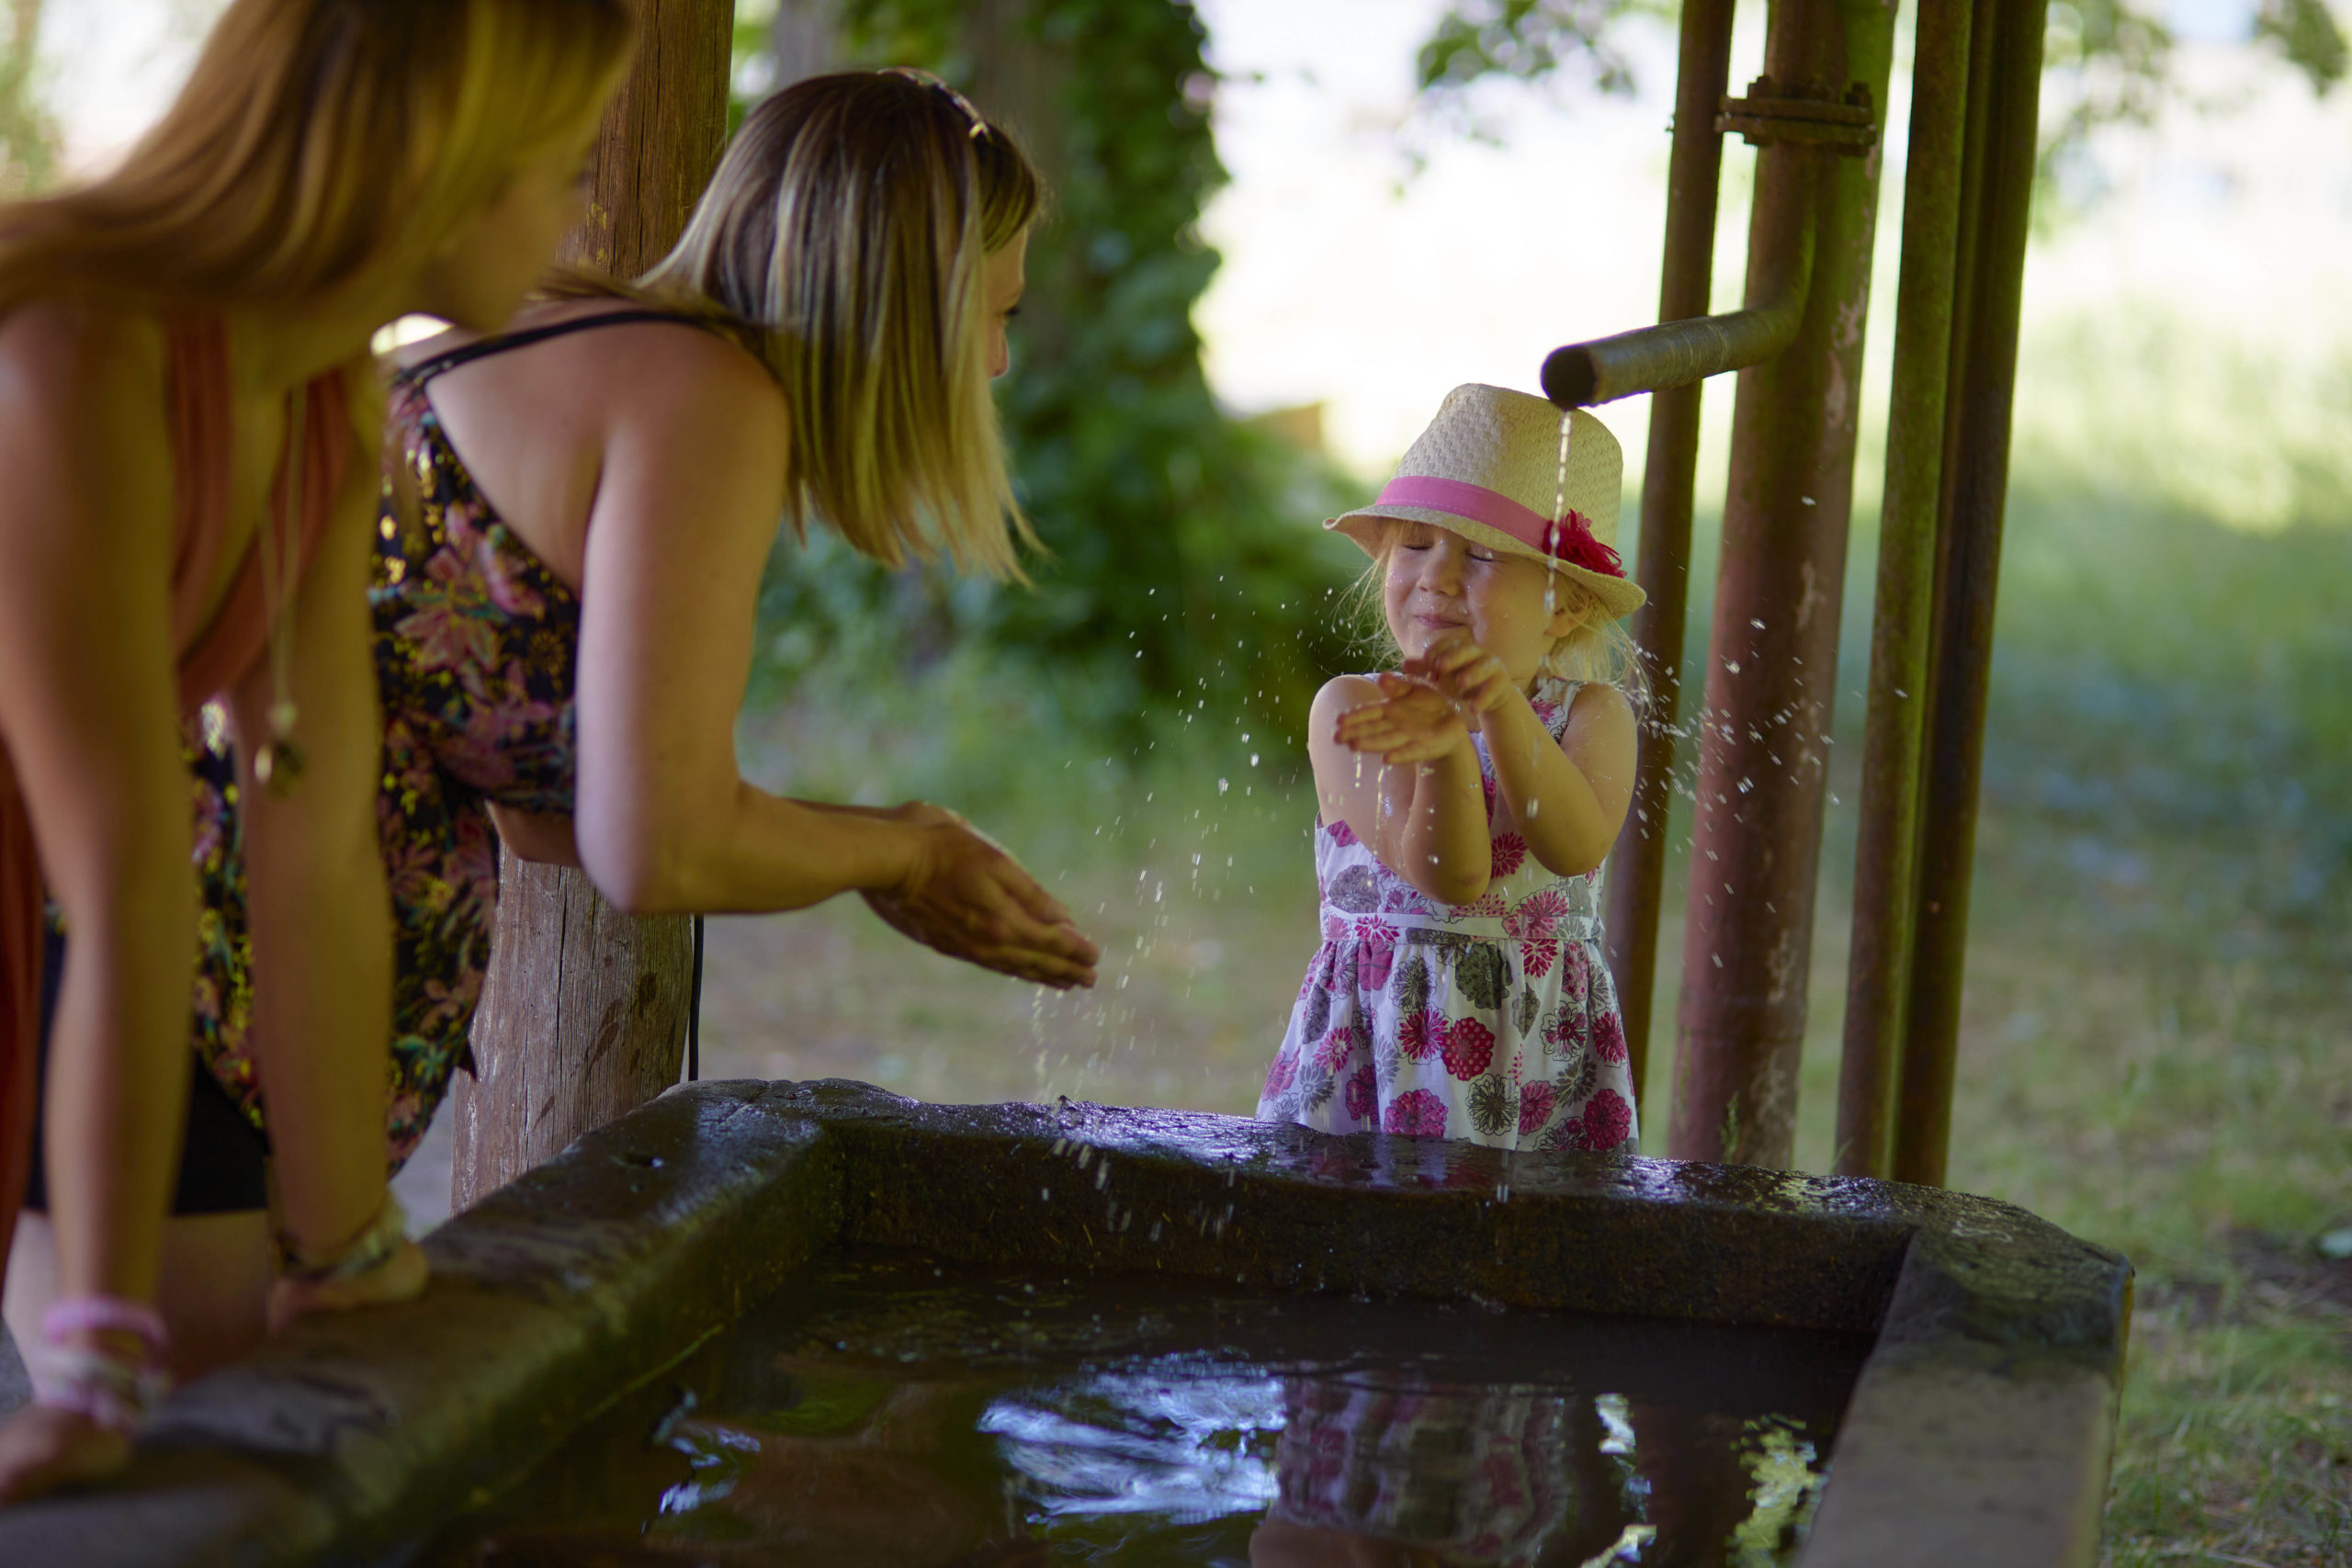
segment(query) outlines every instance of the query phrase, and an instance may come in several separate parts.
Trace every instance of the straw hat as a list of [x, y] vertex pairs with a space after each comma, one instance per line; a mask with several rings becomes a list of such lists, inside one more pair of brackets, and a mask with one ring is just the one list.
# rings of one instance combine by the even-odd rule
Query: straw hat
[[[1448, 393], [1434, 419], [1404, 457], [1394, 477], [1373, 503], [1326, 522], [1371, 554], [1378, 543], [1381, 519], [1414, 520], [1444, 528], [1499, 552], [1545, 562], [1591, 592], [1611, 620], [1630, 614], [1645, 601], [1645, 592], [1628, 580], [1613, 547], [1620, 510], [1623, 464], [1621, 447], [1605, 425], [1581, 409], [1572, 412], [1565, 490], [1560, 468], [1561, 412], [1545, 399], [1482, 384], [1466, 384]], [[1565, 515], [1554, 521], [1555, 502], [1565, 502]]]

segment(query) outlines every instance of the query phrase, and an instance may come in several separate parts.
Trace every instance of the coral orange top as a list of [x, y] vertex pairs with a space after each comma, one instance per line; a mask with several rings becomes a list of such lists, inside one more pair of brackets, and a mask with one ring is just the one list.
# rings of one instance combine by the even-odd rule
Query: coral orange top
[[[176, 479], [171, 592], [179, 700], [186, 714], [243, 677], [266, 650], [267, 625], [258, 536], [209, 624], [201, 622], [207, 591], [217, 578], [227, 534], [233, 432], [227, 330], [217, 317], [167, 322], [167, 410]], [[0, 1272], [26, 1184], [30, 1135], [36, 1111], [44, 886], [28, 816], [4, 752], [0, 752]], [[303, 577], [351, 464], [352, 433], [342, 370], [321, 376], [305, 388], [304, 450], [297, 519], [297, 583]], [[286, 473], [282, 468], [274, 489], [275, 525], [283, 528], [288, 503]]]

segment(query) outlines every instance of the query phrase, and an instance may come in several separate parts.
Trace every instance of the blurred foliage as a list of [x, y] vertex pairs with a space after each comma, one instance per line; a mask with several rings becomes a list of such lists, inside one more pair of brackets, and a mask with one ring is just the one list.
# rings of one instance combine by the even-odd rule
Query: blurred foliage
[[[1053, 188], [1048, 218], [1031, 237], [1029, 300], [1015, 328], [1016, 367], [999, 390], [1018, 492], [1049, 554], [1030, 563], [1035, 587], [996, 587], [929, 570], [891, 578], [830, 544], [778, 549], [763, 595], [764, 671], [771, 694], [827, 660], [920, 668], [977, 640], [1061, 694], [1067, 717], [1135, 730], [1147, 707], [1254, 708], [1301, 726], [1315, 685], [1343, 660], [1349, 639], [1334, 615], [1353, 551], [1316, 528], [1342, 493], [1336, 469], [1221, 411], [1206, 383], [1191, 312], [1220, 260], [1195, 228], [1204, 203], [1225, 178], [1209, 130], [1216, 79], [1204, 60], [1204, 29], [1188, 0], [997, 0], [977, 22], [978, 0], [849, 0], [841, 43], [845, 61], [924, 64], [977, 95], [983, 109], [1038, 129], [1029, 142]], [[990, 104], [989, 84], [1038, 84], [1037, 102]]]
[[1417, 81], [1425, 94], [1453, 94], [1484, 77], [1497, 74], [1528, 81], [1548, 76], [1569, 63], [1589, 69], [1595, 85], [1603, 92], [1631, 92], [1634, 84], [1632, 66], [1609, 36], [1615, 22], [1628, 13], [1668, 14], [1672, 8], [1659, 0], [1464, 0], [1445, 14], [1417, 56]]
[[[1583, 67], [1603, 92], [1631, 92], [1633, 73], [1612, 34], [1627, 17], [1670, 12], [1659, 0], [1454, 0], [1419, 51], [1418, 74], [1425, 108], [1442, 120], [1486, 136], [1464, 107], [1465, 90], [1485, 78], [1544, 81], [1572, 63]], [[2044, 70], [2065, 83], [2045, 114], [2041, 165], [2046, 188], [2065, 188], [2064, 169], [2083, 158], [2090, 134], [2104, 125], [2145, 123], [2182, 92], [2174, 71], [2175, 39], [2158, 4], [2128, 0], [2053, 0], [2048, 8]], [[2344, 78], [2347, 65], [2346, 39], [2325, 0], [2261, 0], [2250, 38], [2303, 73], [2314, 92], [2325, 93]]]
[[57, 133], [54, 122], [40, 103], [36, 89], [37, 49], [41, 0], [6, 0], [0, 7], [0, 200], [38, 191], [54, 174]]

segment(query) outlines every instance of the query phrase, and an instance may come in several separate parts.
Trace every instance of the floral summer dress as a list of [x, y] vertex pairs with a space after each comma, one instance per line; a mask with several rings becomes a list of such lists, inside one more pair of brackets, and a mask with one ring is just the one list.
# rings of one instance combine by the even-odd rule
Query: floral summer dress
[[[390, 1165], [396, 1170], [415, 1149], [461, 1062], [491, 953], [497, 893], [498, 840], [487, 808], [493, 803], [537, 813], [570, 814], [575, 784], [575, 684], [581, 606], [576, 594], [511, 533], [475, 487], [425, 396], [429, 381], [458, 365], [575, 331], [628, 321], [679, 321], [668, 314], [628, 310], [471, 344], [393, 374], [389, 400], [386, 464], [404, 463], [417, 496], [416, 517], [397, 517], [388, 472], [371, 590], [374, 653], [386, 733], [377, 815], [394, 919], [396, 960], [388, 1106]], [[251, 958], [234, 805], [234, 775], [218, 724], [209, 727], [198, 786], [198, 863], [204, 901], [197, 990], [197, 1048], [217, 1079], [257, 1126], [264, 1119], [250, 1039]]]
[[[1495, 1147], [1602, 1152], [1631, 1147], [1636, 1130], [1626, 1042], [1613, 987], [1600, 944], [1600, 871], [1563, 878], [1544, 868], [1517, 832], [1492, 833], [1490, 888], [1476, 903], [1451, 907], [1431, 901], [1379, 862], [1342, 822], [1318, 823], [1314, 837], [1323, 935], [1265, 1083], [1257, 1115], [1337, 1133], [1367, 1131], [1464, 1139]], [[1533, 705], [1555, 740], [1565, 731], [1575, 684], [1544, 679]], [[1491, 825], [1497, 799], [1494, 771], [1482, 737], [1475, 737]]]

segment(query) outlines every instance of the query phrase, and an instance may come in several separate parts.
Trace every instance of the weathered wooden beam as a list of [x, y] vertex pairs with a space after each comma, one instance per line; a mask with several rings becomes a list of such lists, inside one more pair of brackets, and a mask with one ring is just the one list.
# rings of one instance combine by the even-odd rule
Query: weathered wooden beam
[[[678, 1079], [690, 1014], [693, 957], [691, 922], [685, 916], [631, 918], [612, 908], [579, 870], [523, 862], [502, 850], [500, 908], [492, 963], [470, 1038], [477, 1071], [456, 1081], [452, 1200], [457, 1210], [558, 1153], [579, 1136], [643, 1103]], [[630, 71], [607, 110], [596, 154], [588, 217], [563, 246], [563, 259], [629, 278], [650, 268], [674, 243], [716, 165], [725, 140], [734, 0], [638, 0], [639, 45]]]

